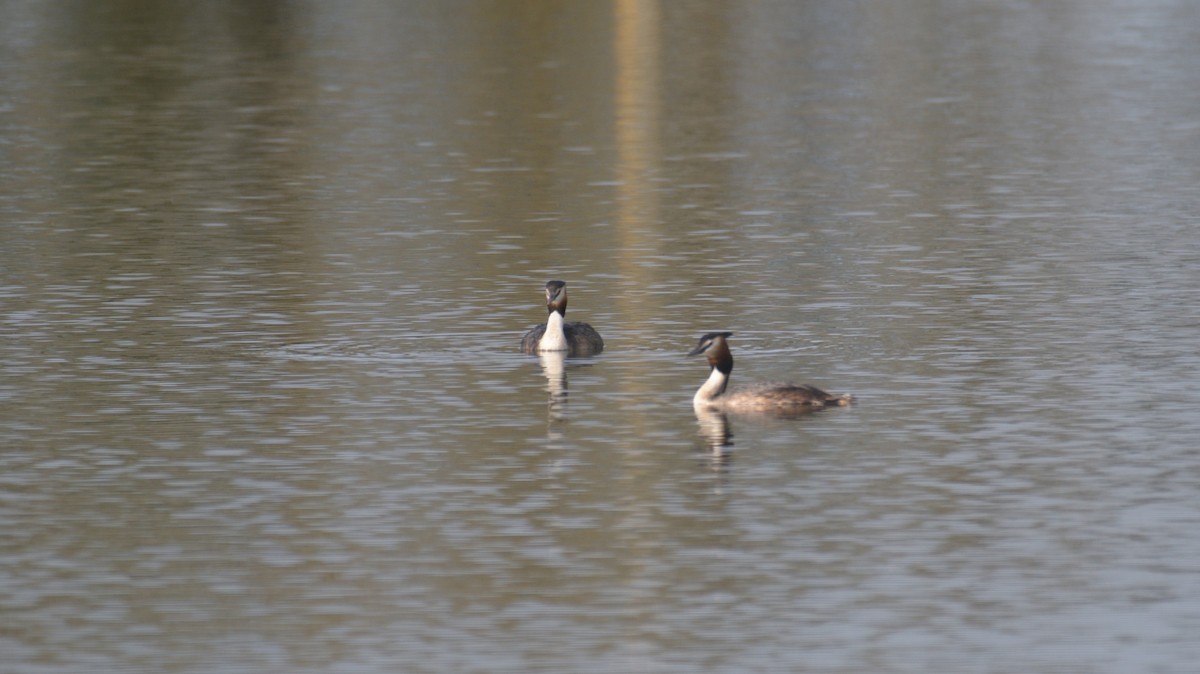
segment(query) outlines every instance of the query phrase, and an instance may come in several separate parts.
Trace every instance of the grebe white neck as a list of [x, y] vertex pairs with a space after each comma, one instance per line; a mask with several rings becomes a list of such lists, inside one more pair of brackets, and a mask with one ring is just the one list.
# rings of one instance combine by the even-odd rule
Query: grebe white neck
[[556, 311], [551, 311], [548, 316], [545, 332], [538, 345], [538, 351], [565, 351], [569, 349], [564, 330], [564, 319], [563, 315]]
[[727, 385], [729, 377], [717, 368], [713, 367], [708, 378], [705, 382], [697, 391], [693, 399], [694, 406], [702, 406], [711, 402], [723, 393]]

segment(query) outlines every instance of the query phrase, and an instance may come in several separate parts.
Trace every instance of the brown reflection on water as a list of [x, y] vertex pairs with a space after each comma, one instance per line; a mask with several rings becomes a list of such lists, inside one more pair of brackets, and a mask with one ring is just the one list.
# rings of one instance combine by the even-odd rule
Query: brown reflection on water
[[[661, 18], [658, 0], [620, 0], [614, 5], [616, 72], [615, 86], [618, 201], [617, 220], [621, 249], [627, 252], [616, 261], [624, 279], [646, 288], [652, 280], [643, 262], [645, 257], [653, 257], [659, 250], [659, 237], [647, 235], [658, 230], [660, 221], [657, 183], [662, 156], [660, 129], [662, 123], [661, 76]], [[634, 302], [625, 294], [621, 303], [622, 311], [638, 320], [654, 319], [649, 313], [659, 308], [639, 294]]]
[[[620, 0], [614, 4], [615, 102], [615, 134], [617, 149], [616, 179], [617, 189], [616, 231], [621, 254], [615, 259], [621, 285], [631, 291], [617, 294], [616, 303], [628, 323], [635, 325], [653, 324], [659, 317], [662, 305], [645, 291], [659, 281], [655, 268], [645, 263], [660, 254], [661, 226], [658, 181], [662, 153], [660, 130], [662, 120], [661, 79], [661, 14], [658, 0]], [[653, 394], [645, 388], [652, 383], [644, 378], [623, 383], [628, 393]]]

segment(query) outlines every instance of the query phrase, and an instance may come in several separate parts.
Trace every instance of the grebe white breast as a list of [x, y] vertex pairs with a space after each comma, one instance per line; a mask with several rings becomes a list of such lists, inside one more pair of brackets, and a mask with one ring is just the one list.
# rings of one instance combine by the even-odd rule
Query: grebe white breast
[[553, 280], [546, 283], [545, 287], [548, 315], [547, 323], [536, 326], [524, 335], [521, 344], [522, 353], [532, 354], [551, 351], [566, 351], [570, 356], [599, 354], [604, 348], [603, 339], [592, 326], [580, 321], [566, 321], [565, 317], [568, 300], [565, 281]]
[[710, 376], [697, 391], [693, 399], [694, 406], [698, 408], [750, 412], [774, 412], [850, 405], [853, 399], [849, 394], [832, 394], [810, 385], [783, 383], [770, 383], [754, 384], [726, 391], [734, 361], [726, 339], [731, 336], [732, 332], [712, 332], [701, 337], [696, 348], [689, 352], [688, 357], [705, 353], [711, 368]]

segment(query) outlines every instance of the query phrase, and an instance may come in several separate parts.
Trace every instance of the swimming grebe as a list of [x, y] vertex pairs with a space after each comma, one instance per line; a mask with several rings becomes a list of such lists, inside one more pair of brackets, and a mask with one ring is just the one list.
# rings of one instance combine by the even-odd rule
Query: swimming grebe
[[523, 337], [521, 347], [523, 353], [534, 354], [547, 351], [566, 351], [570, 356], [598, 354], [603, 350], [604, 345], [601, 336], [587, 323], [576, 321], [565, 322], [565, 315], [568, 301], [565, 281], [553, 280], [546, 283], [545, 290], [547, 301], [548, 318], [547, 323], [536, 326]]
[[696, 408], [754, 412], [781, 412], [849, 405], [853, 397], [847, 394], [831, 394], [813, 386], [782, 383], [763, 383], [726, 391], [734, 361], [726, 340], [732, 332], [712, 332], [701, 337], [697, 346], [687, 356], [705, 353], [712, 369], [709, 378], [698, 390], [692, 400]]

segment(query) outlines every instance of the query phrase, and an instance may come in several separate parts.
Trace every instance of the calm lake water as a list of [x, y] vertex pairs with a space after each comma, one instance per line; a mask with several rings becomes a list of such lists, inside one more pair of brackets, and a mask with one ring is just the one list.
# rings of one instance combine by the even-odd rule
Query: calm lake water
[[[1200, 652], [1200, 3], [1181, 1], [720, 2], [96, 3], [52, 1], [0, 5], [0, 669], [7, 673], [880, 672], [1193, 672]], [[695, 414], [689, 400], [708, 368], [683, 354], [708, 330], [734, 331], [735, 382], [787, 378], [857, 395], [857, 405], [792, 420]], [[545, 316], [542, 285], [555, 277], [569, 281], [572, 318], [590, 321], [608, 342], [602, 356], [568, 360], [520, 355], [519, 337]]]

